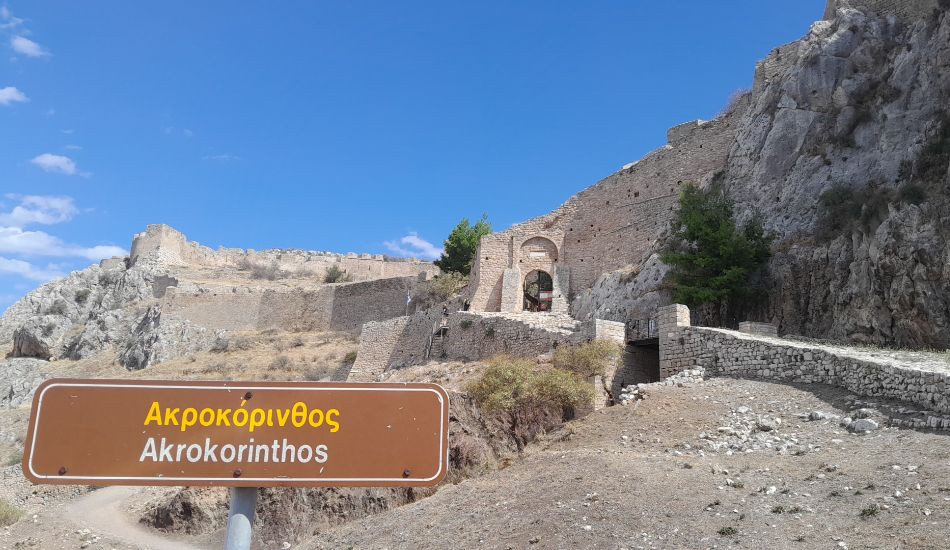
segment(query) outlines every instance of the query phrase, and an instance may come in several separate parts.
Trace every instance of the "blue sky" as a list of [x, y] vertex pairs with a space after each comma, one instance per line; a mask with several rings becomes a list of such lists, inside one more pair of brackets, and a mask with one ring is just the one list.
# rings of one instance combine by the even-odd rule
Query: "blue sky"
[[735, 90], [751, 86], [754, 64], [776, 46], [799, 38], [822, 13], [825, 1], [541, 2], [378, 2], [254, 1], [74, 2], [31, 0], [0, 4], [0, 309], [44, 281], [128, 248], [132, 235], [151, 223], [167, 223], [209, 247], [282, 248], [430, 255], [460, 218], [488, 214], [496, 230], [552, 210], [572, 195], [664, 143], [666, 129], [685, 120], [714, 117]]

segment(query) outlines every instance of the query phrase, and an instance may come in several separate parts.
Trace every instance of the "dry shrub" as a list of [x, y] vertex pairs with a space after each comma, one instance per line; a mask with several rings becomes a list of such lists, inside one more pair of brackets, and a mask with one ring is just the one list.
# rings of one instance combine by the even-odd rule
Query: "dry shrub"
[[270, 366], [271, 369], [278, 369], [282, 370], [284, 369], [288, 369], [291, 363], [290, 359], [284, 355], [278, 355], [272, 362]]
[[467, 390], [481, 407], [490, 412], [504, 412], [516, 416], [542, 409], [556, 410], [570, 416], [572, 410], [591, 404], [593, 397], [593, 390], [589, 384], [574, 373], [563, 370], [539, 367], [531, 360], [501, 355], [490, 360], [486, 369], [477, 380], [468, 385]]
[[290, 342], [290, 347], [294, 348], [301, 347], [305, 345], [305, 343], [302, 337], [298, 336], [295, 336]]
[[251, 278], [256, 279], [275, 280], [287, 277], [290, 273], [280, 268], [275, 260], [269, 264], [262, 264], [253, 262], [245, 257], [238, 264], [238, 269], [251, 272]]
[[0, 527], [6, 527], [12, 525], [17, 522], [22, 515], [22, 511], [12, 505], [4, 499], [0, 499]]
[[324, 283], [341, 283], [353, 281], [352, 275], [348, 274], [345, 270], [335, 265], [331, 265], [326, 271], [324, 277]]
[[357, 358], [357, 351], [351, 351], [346, 353], [344, 357], [342, 362], [345, 364], [354, 364]]
[[553, 363], [556, 368], [572, 372], [584, 378], [598, 375], [604, 377], [609, 367], [615, 367], [622, 354], [623, 348], [619, 343], [606, 340], [594, 340], [585, 344], [570, 346], [562, 346], [557, 349], [553, 358]]

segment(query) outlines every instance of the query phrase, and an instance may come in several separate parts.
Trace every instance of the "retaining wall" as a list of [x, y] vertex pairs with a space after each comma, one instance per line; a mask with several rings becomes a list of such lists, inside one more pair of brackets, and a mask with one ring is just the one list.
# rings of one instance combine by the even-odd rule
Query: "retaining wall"
[[728, 330], [689, 326], [689, 309], [677, 304], [660, 309], [660, 349], [661, 373], [664, 378], [686, 369], [700, 365], [713, 374], [746, 378], [759, 378], [808, 384], [819, 383], [842, 387], [858, 395], [887, 398], [911, 403], [939, 413], [950, 413], [950, 370], [893, 361], [871, 359], [859, 350], [832, 350], [807, 343], [742, 333]]

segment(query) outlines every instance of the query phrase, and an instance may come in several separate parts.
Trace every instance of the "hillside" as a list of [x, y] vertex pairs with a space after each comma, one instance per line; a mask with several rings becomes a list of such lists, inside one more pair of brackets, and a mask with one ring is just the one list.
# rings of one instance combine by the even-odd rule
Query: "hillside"
[[[295, 250], [209, 249], [167, 225], [150, 225], [132, 239], [129, 256], [113, 258], [48, 283], [19, 300], [0, 317], [0, 524], [0, 548], [208, 548], [220, 546], [227, 519], [228, 494], [221, 488], [32, 487], [19, 468], [34, 388], [51, 377], [439, 383], [450, 395], [448, 478], [436, 488], [260, 489], [255, 546], [267, 550], [301, 548], [944, 548], [950, 537], [950, 210], [950, 2], [943, 0], [829, 0], [827, 12], [800, 40], [776, 48], [755, 68], [753, 85], [713, 120], [687, 122], [670, 129], [666, 145], [573, 196], [555, 211], [481, 238], [469, 279], [448, 279], [432, 263], [365, 254]], [[768, 300], [732, 319], [673, 302], [660, 253], [667, 245], [681, 190], [694, 183], [703, 189], [720, 189], [733, 200], [740, 222], [757, 215], [776, 238], [763, 280]], [[586, 399], [576, 407], [540, 391], [528, 410], [491, 408], [472, 387], [494, 365], [565, 376]], [[561, 357], [605, 341], [614, 354], [600, 369], [581, 372]]]

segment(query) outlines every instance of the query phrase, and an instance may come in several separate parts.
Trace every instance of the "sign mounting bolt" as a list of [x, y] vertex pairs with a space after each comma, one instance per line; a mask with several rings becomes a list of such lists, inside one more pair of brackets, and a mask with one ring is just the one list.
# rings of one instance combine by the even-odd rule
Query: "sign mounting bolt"
[[59, 467], [58, 474], [61, 475], [61, 476], [66, 474], [68, 470], [65, 466]]
[[234, 470], [233, 475], [235, 477], [240, 477], [242, 474], [242, 470], [239, 468]]
[[408, 478], [411, 474], [411, 470], [407, 468], [408, 469], [404, 469], [403, 473], [403, 477], [404, 477]]
[[244, 398], [244, 399], [248, 400], [252, 398], [253, 397], [253, 393], [249, 391], [245, 393]]

